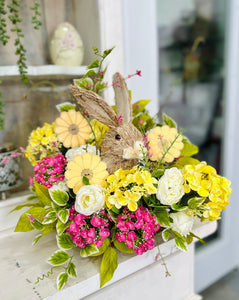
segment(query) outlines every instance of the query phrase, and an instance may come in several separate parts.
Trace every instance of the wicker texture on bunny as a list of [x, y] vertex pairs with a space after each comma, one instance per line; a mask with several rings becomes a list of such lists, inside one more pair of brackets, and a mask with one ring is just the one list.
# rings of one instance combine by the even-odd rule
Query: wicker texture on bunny
[[131, 101], [125, 81], [119, 73], [116, 73], [113, 77], [115, 96], [116, 109], [118, 114], [122, 116], [122, 121], [118, 120], [117, 116], [111, 106], [101, 97], [97, 94], [89, 90], [86, 90], [76, 85], [71, 85], [71, 90], [78, 103], [88, 115], [96, 119], [110, 128], [102, 142], [101, 151], [101, 157], [106, 163], [108, 172], [111, 174], [120, 168], [125, 170], [130, 169], [137, 164], [139, 159], [143, 142], [142, 134], [140, 132], [132, 123], [132, 110]]

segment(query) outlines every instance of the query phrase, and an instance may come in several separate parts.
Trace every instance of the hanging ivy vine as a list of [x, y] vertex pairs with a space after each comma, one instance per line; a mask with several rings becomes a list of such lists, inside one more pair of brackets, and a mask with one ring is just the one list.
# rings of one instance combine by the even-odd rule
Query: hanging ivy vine
[[[24, 38], [24, 33], [21, 27], [22, 18], [19, 16], [20, 1], [16, 0], [11, 0], [7, 5], [6, 0], [0, 0], [0, 41], [2, 42], [3, 46], [7, 45], [10, 39], [14, 39], [15, 51], [16, 56], [18, 57], [17, 62], [19, 72], [22, 82], [26, 84], [29, 83], [29, 79], [27, 75], [26, 52], [26, 49], [23, 42]], [[41, 19], [40, 21], [41, 14], [39, 10], [40, 4], [38, 0], [33, 0], [33, 6], [29, 7], [33, 11], [33, 15], [31, 21], [35, 30], [38, 30], [42, 24]], [[4, 119], [3, 117], [4, 113], [2, 109], [4, 104], [2, 101], [2, 94], [0, 91], [0, 129], [4, 129]], [[7, 29], [7, 17], [11, 21], [12, 27], [10, 30], [13, 34], [11, 36], [6, 33], [10, 32]]]

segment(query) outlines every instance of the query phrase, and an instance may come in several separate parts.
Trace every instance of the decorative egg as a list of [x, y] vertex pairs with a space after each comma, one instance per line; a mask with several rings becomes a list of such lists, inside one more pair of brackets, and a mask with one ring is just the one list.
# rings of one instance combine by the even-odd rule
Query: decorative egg
[[57, 65], [72, 66], [78, 66], [82, 64], [84, 51], [83, 48], [83, 43], [81, 38], [79, 34], [76, 30], [70, 23], [64, 22], [59, 25], [54, 32], [53, 37], [50, 43], [50, 54], [52, 62]]

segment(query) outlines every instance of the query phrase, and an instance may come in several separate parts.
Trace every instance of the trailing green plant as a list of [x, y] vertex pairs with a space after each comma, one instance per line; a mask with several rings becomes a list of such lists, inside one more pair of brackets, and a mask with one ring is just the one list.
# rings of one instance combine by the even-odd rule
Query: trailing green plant
[[[4, 128], [4, 119], [3, 115], [5, 114], [3, 110], [4, 102], [3, 104], [2, 98], [2, 94], [0, 90], [0, 130], [3, 130]], [[0, 85], [2, 82], [3, 81], [0, 81]]]
[[[22, 19], [19, 14], [20, 1], [16, 0], [11, 0], [9, 4], [6, 5], [6, 0], [0, 0], [0, 41], [2, 41], [3, 45], [7, 45], [7, 44], [10, 39], [14, 39], [14, 44], [16, 48], [15, 53], [18, 57], [17, 63], [21, 79], [24, 83], [28, 83], [29, 81], [27, 74], [26, 53], [26, 49], [23, 44], [24, 34], [21, 25]], [[32, 24], [34, 25], [33, 29], [39, 29], [42, 23], [38, 18], [42, 15], [39, 11], [39, 7], [40, 5], [39, 1], [34, 0], [34, 5], [30, 8], [34, 13], [32, 20]], [[7, 15], [13, 26], [10, 30], [13, 34], [14, 32], [16, 37], [7, 35], [7, 26], [6, 17]]]

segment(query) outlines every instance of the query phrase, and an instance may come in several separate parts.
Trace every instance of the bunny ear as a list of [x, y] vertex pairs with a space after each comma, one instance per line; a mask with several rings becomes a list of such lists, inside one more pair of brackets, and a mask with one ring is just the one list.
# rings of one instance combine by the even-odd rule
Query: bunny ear
[[118, 115], [122, 115], [124, 124], [129, 123], [132, 119], [132, 111], [131, 100], [130, 98], [128, 89], [125, 81], [121, 74], [117, 73], [115, 73], [113, 77], [113, 84], [115, 95], [115, 100], [117, 113]]
[[88, 115], [96, 119], [109, 127], [117, 127], [118, 125], [118, 120], [117, 120], [115, 112], [107, 102], [97, 94], [91, 91], [87, 90], [84, 89], [76, 85], [71, 85], [71, 91], [73, 95], [76, 99], [78, 103]]

